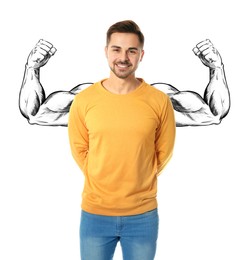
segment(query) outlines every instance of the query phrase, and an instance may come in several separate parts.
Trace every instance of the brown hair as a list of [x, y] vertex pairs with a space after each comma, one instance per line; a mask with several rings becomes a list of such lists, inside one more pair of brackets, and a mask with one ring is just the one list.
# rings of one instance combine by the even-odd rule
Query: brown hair
[[134, 21], [130, 20], [125, 20], [116, 23], [111, 26], [110, 27], [107, 32], [106, 44], [108, 45], [110, 41], [111, 35], [114, 33], [132, 33], [137, 35], [140, 43], [142, 46], [143, 48], [144, 44], [144, 36], [139, 27]]

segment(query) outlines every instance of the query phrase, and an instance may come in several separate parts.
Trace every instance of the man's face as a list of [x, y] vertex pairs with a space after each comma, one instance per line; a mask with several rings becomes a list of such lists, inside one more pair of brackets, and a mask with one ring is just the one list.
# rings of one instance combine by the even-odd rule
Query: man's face
[[143, 57], [144, 53], [141, 46], [137, 35], [132, 33], [112, 33], [110, 41], [108, 45], [105, 49], [106, 55], [110, 69], [118, 77], [124, 79], [131, 75], [135, 75], [134, 74], [139, 64]]

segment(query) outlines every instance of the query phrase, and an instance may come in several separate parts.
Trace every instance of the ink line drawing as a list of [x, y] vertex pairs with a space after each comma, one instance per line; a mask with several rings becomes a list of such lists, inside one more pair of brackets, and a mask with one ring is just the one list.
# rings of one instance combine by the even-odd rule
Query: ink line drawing
[[[194, 53], [205, 66], [209, 68], [209, 81], [204, 91], [203, 97], [194, 91], [181, 91], [169, 84], [159, 82], [150, 84], [166, 93], [169, 96], [174, 108], [176, 124], [177, 127], [190, 126], [199, 126], [218, 125], [228, 115], [230, 108], [230, 93], [226, 79], [224, 67], [221, 56], [211, 41], [208, 39], [198, 43], [193, 49]], [[69, 109], [76, 94], [94, 83], [90, 82], [82, 83], [73, 88], [69, 91], [55, 91], [46, 98], [45, 91], [40, 80], [40, 68], [43, 67], [56, 52], [56, 48], [48, 41], [41, 39], [31, 51], [27, 59], [24, 76], [19, 95], [19, 106], [21, 113], [27, 120], [29, 124], [33, 124], [45, 126], [67, 126], [68, 122]]]

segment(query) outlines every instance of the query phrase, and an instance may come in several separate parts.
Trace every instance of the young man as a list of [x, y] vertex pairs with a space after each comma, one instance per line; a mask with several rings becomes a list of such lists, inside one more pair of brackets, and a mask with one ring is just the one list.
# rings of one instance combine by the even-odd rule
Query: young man
[[109, 77], [94, 84], [77, 94], [72, 103], [69, 114], [68, 128], [71, 150], [74, 158], [84, 174], [85, 180], [82, 201], [82, 210], [80, 231], [81, 251], [81, 260], [107, 260], [112, 259], [118, 241], [120, 241], [124, 259], [129, 260], [154, 260], [158, 232], [157, 193], [157, 177], [171, 158], [174, 145], [176, 124], [173, 107], [169, 97], [164, 93], [148, 84], [143, 79], [135, 77], [135, 72], [144, 55], [144, 37], [137, 24], [129, 20], [119, 22], [111, 26], [107, 33], [107, 44], [105, 48], [105, 52], [110, 69]]

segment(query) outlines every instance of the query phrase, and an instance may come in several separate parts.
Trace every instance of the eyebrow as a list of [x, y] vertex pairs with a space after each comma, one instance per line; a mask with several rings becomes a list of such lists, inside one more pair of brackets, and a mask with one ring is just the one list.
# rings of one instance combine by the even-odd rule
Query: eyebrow
[[[138, 48], [134, 47], [129, 47], [128, 50], [140, 50]], [[112, 45], [111, 48], [122, 48], [120, 46]]]

